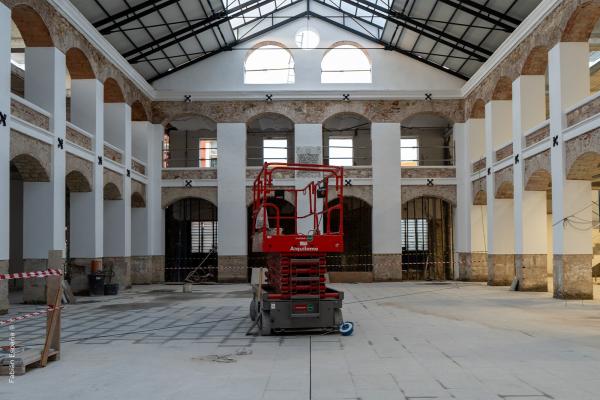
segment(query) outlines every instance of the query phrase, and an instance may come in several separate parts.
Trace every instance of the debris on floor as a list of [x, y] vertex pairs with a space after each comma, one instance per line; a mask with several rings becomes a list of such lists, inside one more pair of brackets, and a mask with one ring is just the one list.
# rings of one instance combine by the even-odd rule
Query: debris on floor
[[199, 361], [206, 361], [222, 363], [233, 363], [237, 362], [236, 356], [241, 356], [248, 355], [252, 354], [252, 350], [246, 349], [240, 349], [233, 354], [213, 355], [204, 356], [196, 357], [192, 357], [192, 360]]

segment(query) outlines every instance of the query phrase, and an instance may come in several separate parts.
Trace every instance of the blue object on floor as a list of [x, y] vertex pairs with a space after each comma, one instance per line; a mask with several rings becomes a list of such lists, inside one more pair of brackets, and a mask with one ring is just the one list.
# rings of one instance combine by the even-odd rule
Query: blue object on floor
[[341, 324], [339, 330], [342, 336], [348, 336], [352, 335], [354, 327], [353, 323], [351, 322], [345, 322]]

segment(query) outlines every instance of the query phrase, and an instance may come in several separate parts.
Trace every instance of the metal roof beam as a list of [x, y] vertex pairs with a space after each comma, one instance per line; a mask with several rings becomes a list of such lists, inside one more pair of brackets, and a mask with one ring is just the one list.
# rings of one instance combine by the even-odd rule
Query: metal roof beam
[[[245, 8], [241, 6], [232, 9], [230, 13], [214, 14], [209, 17], [184, 28], [162, 37], [156, 40], [140, 46], [136, 49], [126, 52], [122, 55], [130, 62], [135, 62], [140, 60], [147, 56], [165, 48], [169, 47], [181, 41], [202, 33], [234, 18], [242, 16], [249, 11], [256, 9], [274, 2], [276, 0], [263, 0]], [[300, 0], [290, 3], [290, 5], [298, 3]]]
[[[179, 0], [165, 0], [161, 2], [153, 1], [145, 1], [135, 6], [130, 7], [123, 11], [93, 23], [94, 27], [98, 28], [101, 34], [105, 35], [111, 33], [122, 26], [139, 19], [140, 18], [160, 10], [173, 4], [178, 3]], [[99, 28], [110, 23], [111, 24], [101, 29]]]
[[[378, 6], [367, 6], [363, 3], [370, 3], [363, 1], [343, 0], [345, 3], [372, 13], [376, 16], [413, 31], [456, 50], [460, 51], [477, 59], [484, 62], [488, 59], [484, 56], [492, 56], [492, 52], [479, 46], [470, 43], [439, 30], [426, 25], [426, 24], [416, 21], [403, 14], [401, 19], [394, 18], [385, 12], [380, 12]], [[336, 10], [343, 13], [347, 13], [341, 9], [321, 0], [314, 0], [315, 2]], [[362, 18], [349, 14], [351, 16], [360, 20]], [[400, 13], [395, 14], [400, 15]]]
[[[450, 69], [445, 68], [437, 64], [416, 55], [408, 51], [392, 45], [379, 39], [376, 39], [369, 35], [355, 30], [347, 26], [320, 15], [313, 12], [309, 12], [308, 15], [329, 23], [342, 29], [371, 41], [382, 46], [387, 50], [392, 50], [412, 58], [451, 75], [458, 77], [466, 81], [470, 78]], [[354, 15], [340, 11], [348, 17], [352, 18], [356, 18]], [[314, 2], [323, 3], [319, 0], [311, 0]]]
[[[237, 46], [255, 38], [273, 29], [276, 29], [289, 23], [305, 17], [310, 13], [305, 11], [289, 18], [283, 21], [245, 37], [229, 44], [227, 48], [221, 48], [217, 49], [190, 61], [182, 64], [174, 68], [159, 74], [156, 76], [148, 80], [149, 84], [155, 81], [178, 71], [182, 69], [225, 51], [229, 50], [233, 47]], [[274, 13], [271, 12], [257, 19], [264, 19], [269, 18]], [[283, 7], [273, 12], [276, 12], [286, 7]]]
[[[463, 3], [467, 3], [466, 1], [446, 0], [438, 0], [441, 2], [486, 21], [490, 23], [494, 24], [508, 32], [513, 32], [520, 23], [520, 21], [509, 17], [503, 16], [502, 18], [498, 17], [493, 17], [493, 14], [489, 13], [485, 14], [487, 8], [479, 4], [477, 9], [466, 7]], [[506, 23], [505, 21], [509, 21], [512, 25]]]

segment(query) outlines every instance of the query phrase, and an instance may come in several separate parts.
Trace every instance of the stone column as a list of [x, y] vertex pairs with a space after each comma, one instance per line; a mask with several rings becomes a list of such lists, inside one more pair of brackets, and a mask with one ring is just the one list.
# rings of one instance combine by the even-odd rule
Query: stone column
[[[11, 44], [11, 13], [10, 9], [2, 4], [0, 4], [0, 60], [4, 60], [0, 65], [0, 165], [5, 166], [0, 169], [0, 274], [4, 273], [8, 273], [9, 247], [10, 237], [9, 227], [10, 215], [10, 174], [9, 170], [10, 160], [10, 129], [9, 125], [10, 119], [10, 70], [11, 66], [10, 62]], [[0, 315], [5, 314], [8, 310], [8, 281], [0, 281]]]
[[161, 206], [161, 183], [162, 161], [162, 144], [164, 132], [164, 127], [159, 124], [150, 124], [148, 128], [147, 137], [148, 154], [146, 171], [148, 183], [146, 187], [146, 209], [148, 213], [148, 253], [151, 257], [152, 269], [152, 283], [160, 283], [165, 281], [165, 215], [164, 210]]
[[217, 142], [218, 152], [217, 175], [218, 189], [217, 193], [218, 199], [218, 281], [223, 282], [247, 282], [247, 243], [246, 186], [246, 125], [242, 123], [218, 123], [217, 128]]
[[[51, 153], [50, 182], [27, 182], [23, 183], [24, 208], [23, 245], [24, 271], [42, 270], [46, 268], [48, 254], [50, 250], [63, 252], [64, 257], [65, 240], [65, 151], [60, 144], [65, 138], [66, 124], [66, 88], [65, 84], [66, 68], [66, 59], [64, 54], [54, 47], [28, 47], [25, 51], [26, 65], [25, 98], [51, 113], [50, 127], [53, 137]], [[28, 303], [42, 303], [46, 300], [44, 280], [29, 279], [24, 281], [24, 301]]]
[[[131, 266], [130, 262], [131, 252], [131, 178], [123, 174], [123, 188], [120, 200], [104, 200], [104, 247], [103, 262], [105, 270], [112, 266], [115, 275], [111, 283], [119, 283], [122, 289], [131, 286]], [[123, 151], [123, 169], [128, 169], [131, 164], [131, 138], [132, 134], [131, 107], [125, 103], [106, 103], [104, 109], [105, 140]]]
[[554, 297], [565, 299], [593, 299], [592, 266], [592, 231], [577, 229], [572, 224], [564, 223], [565, 219], [576, 213], [579, 218], [592, 221], [592, 210], [590, 206], [591, 192], [591, 183], [587, 181], [575, 181], [567, 179], [566, 153], [565, 144], [562, 133], [566, 126], [566, 117], [564, 110], [589, 96], [590, 85], [588, 60], [589, 52], [588, 42], [583, 43], [560, 43], [550, 50], [549, 55], [550, 107], [550, 129], [552, 138], [558, 137], [558, 144], [551, 147], [552, 175], [553, 248]]
[[[295, 162], [305, 164], [323, 164], [322, 133], [322, 124], [296, 124], [294, 129], [295, 157]], [[295, 178], [295, 186], [297, 190], [305, 187], [312, 182], [322, 179], [321, 173], [297, 172]], [[298, 197], [296, 206], [297, 216], [304, 216], [309, 214], [309, 196], [298, 192]], [[307, 235], [311, 234], [315, 227], [314, 219], [310, 218], [305, 218], [297, 220], [297, 229], [298, 233]], [[317, 201], [317, 209], [322, 212], [322, 203]], [[319, 228], [322, 229], [322, 219]]]
[[[132, 284], [150, 284], [152, 281], [152, 263], [149, 251], [151, 233], [148, 226], [149, 218], [149, 210], [146, 203], [143, 207], [134, 207], [132, 201], [131, 218], [131, 276]], [[150, 136], [150, 130], [151, 124], [146, 121], [134, 121], [132, 124], [132, 156], [146, 164], [148, 155], [148, 147]], [[139, 193], [145, 196], [149, 187], [145, 184], [144, 193]], [[127, 165], [133, 175], [133, 165]]]
[[455, 216], [456, 221], [454, 230], [455, 234], [455, 241], [456, 261], [454, 279], [460, 279], [467, 280], [468, 271], [471, 269], [471, 261], [470, 257], [471, 245], [471, 207], [472, 201], [471, 176], [470, 147], [468, 124], [456, 123], [453, 129], [453, 134], [456, 148], [455, 159], [457, 179], [457, 204]]
[[514, 203], [513, 199], [496, 199], [494, 168], [495, 156], [495, 150], [508, 143], [512, 138], [512, 105], [510, 100], [493, 100], [486, 104], [485, 111], [486, 157], [489, 174], [486, 179], [487, 191], [488, 247], [488, 285], [510, 285], [514, 277]]
[[373, 123], [371, 129], [372, 144], [373, 194], [372, 222], [373, 228], [373, 274], [376, 281], [402, 280], [401, 213], [402, 208], [401, 195], [400, 137], [400, 123]]
[[[486, 282], [488, 277], [487, 256], [487, 205], [474, 205], [472, 182], [473, 163], [480, 160], [486, 156], [485, 120], [482, 118], [469, 118], [465, 124], [465, 134], [467, 138], [468, 150], [465, 156], [468, 161], [467, 166], [468, 186], [464, 189], [468, 191], [469, 217], [469, 252], [459, 254], [459, 262], [460, 268], [459, 279], [469, 281]], [[485, 169], [478, 174], [485, 176]]]
[[525, 140], [524, 134], [530, 129], [546, 120], [545, 83], [545, 76], [531, 75], [518, 77], [513, 83], [513, 148], [514, 160], [513, 164], [514, 184], [515, 261], [516, 275], [519, 281], [518, 289], [525, 291], [547, 291], [547, 252], [546, 191], [525, 191], [524, 172], [525, 161], [522, 157]]
[[91, 185], [92, 191], [88, 193], [70, 193], [70, 229], [71, 287], [74, 293], [85, 292], [88, 288], [87, 276], [91, 271], [91, 261], [102, 261], [103, 253], [103, 214], [104, 210], [103, 189], [103, 165], [98, 162], [98, 157], [103, 157], [104, 141], [104, 99], [103, 84], [95, 79], [74, 79], [71, 83], [71, 122], [87, 132], [93, 135], [92, 151], [96, 154], [92, 162], [93, 173]]

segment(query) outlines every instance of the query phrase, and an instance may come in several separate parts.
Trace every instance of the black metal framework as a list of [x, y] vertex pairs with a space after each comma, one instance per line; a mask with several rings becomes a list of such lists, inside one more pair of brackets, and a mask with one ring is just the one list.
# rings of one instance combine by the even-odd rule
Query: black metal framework
[[[327, 267], [329, 271], [336, 272], [372, 272], [373, 268], [372, 249], [372, 207], [368, 203], [361, 199], [350, 196], [345, 196], [344, 199], [343, 225], [344, 229], [344, 252], [340, 254], [327, 254]], [[331, 219], [331, 227], [335, 232], [339, 227], [339, 216], [334, 213]], [[336, 198], [329, 203], [330, 206], [334, 206], [339, 203]], [[325, 219], [324, 224], [328, 223]]]
[[[185, 198], [174, 203], [166, 208], [165, 219], [165, 282], [183, 282], [189, 273], [202, 263], [198, 274], [207, 281], [216, 281], [218, 277], [218, 260], [217, 251], [210, 252], [210, 246], [216, 250], [217, 238], [217, 207], [207, 200], [196, 198]], [[194, 223], [204, 223], [208, 229], [198, 229], [194, 227]]]
[[403, 279], [410, 280], [446, 280], [453, 279], [453, 208], [451, 204], [439, 198], [427, 197], [421, 197], [406, 202], [402, 207], [402, 259]]
[[151, 82], [224, 51], [230, 51], [241, 44], [300, 18], [318, 18], [371, 41], [387, 50], [396, 51], [466, 80], [474, 73], [541, 0], [509, 0], [500, 3], [487, 0], [226, 0], [149, 0], [133, 5], [131, 0], [116, 0], [112, 2], [73, 0], [74, 4], [87, 16], [94, 19], [93, 25], [112, 42], [125, 58], [131, 63]]

